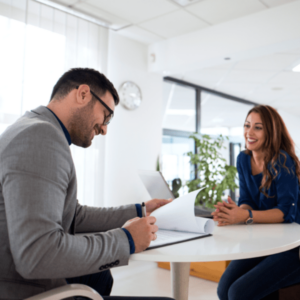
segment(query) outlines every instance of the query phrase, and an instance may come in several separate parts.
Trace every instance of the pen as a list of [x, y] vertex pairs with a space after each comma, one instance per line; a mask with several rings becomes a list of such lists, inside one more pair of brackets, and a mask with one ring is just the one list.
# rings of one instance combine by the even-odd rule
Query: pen
[[144, 201], [142, 204], [142, 216], [144, 217], [148, 216], [146, 214], [146, 207]]

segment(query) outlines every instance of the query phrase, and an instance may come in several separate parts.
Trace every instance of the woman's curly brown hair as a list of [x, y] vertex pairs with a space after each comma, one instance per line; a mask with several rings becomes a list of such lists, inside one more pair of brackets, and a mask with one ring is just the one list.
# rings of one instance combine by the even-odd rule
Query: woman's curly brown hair
[[[279, 167], [285, 168], [289, 173], [290, 171], [286, 166], [286, 155], [279, 150], [284, 150], [292, 159], [295, 163], [295, 172], [300, 184], [300, 163], [298, 158], [295, 153], [295, 147], [294, 142], [291, 137], [289, 133], [283, 120], [276, 110], [270, 106], [264, 105], [258, 105], [251, 109], [248, 113], [246, 119], [252, 112], [257, 113], [260, 115], [262, 121], [266, 139], [263, 145], [263, 150], [265, 154], [264, 160], [263, 175], [261, 185], [259, 189], [265, 196], [269, 197], [265, 191], [269, 189], [273, 180], [278, 176], [278, 171], [274, 166], [279, 163]], [[252, 152], [246, 148], [245, 154], [252, 155]], [[284, 163], [281, 163], [282, 159], [278, 156], [283, 155], [284, 159]]]

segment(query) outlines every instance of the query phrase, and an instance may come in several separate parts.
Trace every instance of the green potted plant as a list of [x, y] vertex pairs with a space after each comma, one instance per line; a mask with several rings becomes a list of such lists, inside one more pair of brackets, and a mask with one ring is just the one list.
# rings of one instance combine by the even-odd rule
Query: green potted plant
[[237, 170], [236, 167], [226, 164], [226, 160], [221, 155], [219, 150], [227, 148], [224, 145], [225, 139], [229, 139], [221, 135], [214, 139], [207, 135], [200, 136], [196, 134], [190, 136], [193, 140], [194, 138], [196, 150], [197, 148], [196, 154], [189, 152], [187, 154], [190, 158], [190, 163], [196, 166], [197, 179], [186, 182], [190, 192], [198, 189], [203, 188], [197, 196], [195, 203], [196, 206], [200, 206], [209, 210], [214, 208], [214, 206], [217, 202], [222, 201], [223, 192], [228, 189], [234, 190], [237, 186], [236, 181]]

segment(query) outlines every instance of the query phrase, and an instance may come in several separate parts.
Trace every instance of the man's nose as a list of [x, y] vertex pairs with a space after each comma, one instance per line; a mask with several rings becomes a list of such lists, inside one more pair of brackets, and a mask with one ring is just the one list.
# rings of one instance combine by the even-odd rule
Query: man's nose
[[100, 134], [102, 135], [106, 135], [107, 133], [107, 125], [102, 125], [100, 129]]

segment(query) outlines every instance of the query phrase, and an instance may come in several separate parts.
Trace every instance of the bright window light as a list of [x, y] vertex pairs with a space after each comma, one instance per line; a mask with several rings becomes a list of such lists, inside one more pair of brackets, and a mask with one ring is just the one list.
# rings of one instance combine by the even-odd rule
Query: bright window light
[[293, 68], [292, 71], [296, 72], [300, 72], [300, 64], [299, 64]]

